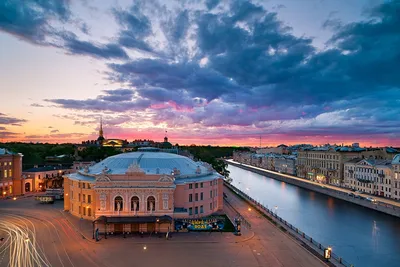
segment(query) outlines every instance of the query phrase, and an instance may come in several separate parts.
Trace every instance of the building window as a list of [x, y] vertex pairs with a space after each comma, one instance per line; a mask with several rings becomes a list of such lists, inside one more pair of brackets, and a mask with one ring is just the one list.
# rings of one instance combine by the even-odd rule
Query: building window
[[195, 188], [198, 188], [198, 183], [195, 183]]
[[200, 213], [204, 213], [203, 205], [201, 205], [200, 208]]
[[87, 202], [90, 203], [91, 203], [91, 195], [87, 195]]
[[200, 200], [203, 200], [203, 192], [201, 192], [200, 195]]
[[212, 190], [210, 190], [210, 198], [214, 197], [213, 196]]
[[190, 202], [194, 201], [192, 199], [192, 194], [189, 194], [189, 202]]
[[195, 196], [195, 201], [198, 201], [198, 193], [196, 193]]
[[213, 206], [211, 202], [210, 205], [210, 210], [213, 210]]
[[195, 210], [195, 214], [198, 214], [198, 207], [196, 205]]
[[192, 215], [193, 214], [193, 210], [191, 206], [189, 209], [189, 215]]
[[116, 198], [115, 196], [114, 203], [114, 210], [117, 211], [122, 211], [123, 209], [123, 198], [121, 196], [117, 196]]
[[149, 196], [147, 199], [147, 210], [150, 211], [155, 211], [155, 198], [153, 196]]
[[201, 182], [200, 185], [201, 188], [203, 188], [203, 182]]
[[192, 189], [192, 184], [189, 184], [189, 189]]
[[81, 214], [81, 206], [79, 206], [78, 211], [79, 209], [79, 214]]
[[82, 185], [83, 190], [84, 189], [86, 188], [86, 184], [84, 182]]
[[12, 175], [12, 171], [13, 170], [9, 169], [9, 176], [11, 179]]
[[163, 209], [166, 210], [168, 209], [168, 200], [163, 200]]
[[88, 189], [91, 189], [90, 183], [88, 183], [87, 186]]
[[81, 201], [81, 195], [82, 194], [78, 193], [78, 201]]
[[210, 181], [210, 186], [212, 186], [212, 181]]
[[7, 178], [7, 170], [4, 170], [4, 178]]
[[83, 202], [86, 202], [86, 196], [87, 195], [83, 194]]
[[86, 216], [86, 208], [83, 208], [83, 215]]
[[91, 208], [88, 208], [88, 214], [86, 215], [91, 216]]
[[139, 198], [137, 196], [133, 196], [131, 199], [131, 211], [139, 211]]

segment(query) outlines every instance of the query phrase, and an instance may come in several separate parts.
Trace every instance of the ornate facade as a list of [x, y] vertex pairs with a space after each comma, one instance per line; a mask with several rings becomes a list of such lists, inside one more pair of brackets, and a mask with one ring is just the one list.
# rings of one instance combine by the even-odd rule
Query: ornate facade
[[92, 166], [85, 166], [76, 173], [65, 176], [64, 186], [64, 208], [76, 216], [107, 224], [107, 231], [126, 232], [149, 232], [158, 231], [165, 232], [172, 228], [174, 218], [199, 218], [207, 216], [222, 209], [223, 201], [223, 178], [213, 170], [208, 164], [195, 162], [188, 158], [178, 155], [160, 152], [131, 152], [110, 157]]

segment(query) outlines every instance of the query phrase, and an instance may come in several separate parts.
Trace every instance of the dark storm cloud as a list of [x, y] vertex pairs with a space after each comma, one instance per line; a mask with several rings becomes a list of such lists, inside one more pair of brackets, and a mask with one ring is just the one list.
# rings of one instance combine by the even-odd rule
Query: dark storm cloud
[[45, 101], [56, 104], [63, 108], [78, 110], [99, 111], [105, 111], [124, 112], [130, 110], [147, 108], [151, 104], [150, 100], [145, 99], [141, 98], [137, 98], [133, 97], [132, 91], [125, 89], [118, 89], [114, 90], [104, 90], [106, 93], [106, 95], [101, 95], [94, 99], [77, 100], [73, 99], [46, 99]]
[[150, 20], [147, 16], [142, 13], [141, 6], [140, 4], [135, 4], [128, 10], [124, 10], [114, 9], [113, 12], [115, 18], [121, 27], [119, 35], [118, 43], [123, 46], [129, 48], [133, 48], [149, 52], [153, 49], [143, 39], [147, 37], [152, 34], [152, 25]]
[[[166, 60], [150, 59], [142, 59], [123, 64], [109, 64], [110, 68], [115, 71], [113, 78], [120, 82], [129, 82], [134, 86], [141, 88], [147, 85], [158, 88], [163, 88], [167, 91], [174, 92], [180, 90], [185, 90], [192, 98], [197, 97], [204, 98], [210, 101], [221, 96], [225, 93], [228, 93], [240, 89], [227, 78], [214, 70], [206, 68], [201, 68], [198, 64], [190, 62], [178, 63], [172, 63]], [[179, 102], [179, 99], [168, 99]]]
[[70, 32], [66, 33], [58, 35], [63, 39], [64, 43], [62, 47], [72, 54], [81, 55], [86, 55], [98, 58], [111, 59], [111, 58], [120, 59], [127, 59], [129, 58], [125, 51], [118, 45], [110, 43], [108, 44], [97, 44], [86, 41], [82, 41], [78, 39], [76, 35]]
[[210, 10], [214, 8], [219, 4], [220, 0], [206, 0], [205, 3], [206, 7]]
[[67, 21], [70, 17], [69, 2], [68, 0], [50, 0], [46, 1], [26, 0], [22, 3], [18, 0], [6, 0], [4, 1], [0, 1], [0, 30], [13, 34], [30, 42], [37, 43], [42, 43], [49, 32], [49, 20], [55, 18], [63, 22]]

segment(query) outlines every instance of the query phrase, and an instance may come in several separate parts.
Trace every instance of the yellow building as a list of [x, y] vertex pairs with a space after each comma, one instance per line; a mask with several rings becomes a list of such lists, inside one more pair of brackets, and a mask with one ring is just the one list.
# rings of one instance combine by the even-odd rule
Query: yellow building
[[195, 162], [188, 158], [171, 153], [141, 151], [116, 155], [108, 158], [92, 166], [85, 166], [76, 173], [64, 176], [64, 209], [68, 211], [75, 216], [91, 220], [106, 233], [157, 232], [165, 232], [173, 230], [174, 218], [185, 219], [201, 219], [223, 209], [223, 177], [213, 170], [209, 164]]

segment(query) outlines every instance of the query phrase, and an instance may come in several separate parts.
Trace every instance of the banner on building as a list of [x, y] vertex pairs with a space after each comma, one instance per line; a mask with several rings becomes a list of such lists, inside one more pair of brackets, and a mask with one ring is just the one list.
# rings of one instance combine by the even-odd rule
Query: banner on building
[[175, 230], [178, 231], [221, 231], [224, 229], [225, 223], [225, 218], [223, 217], [206, 217], [208, 218], [188, 219], [175, 219]]

